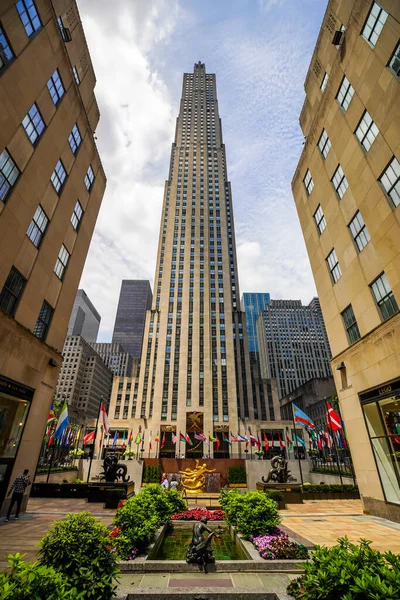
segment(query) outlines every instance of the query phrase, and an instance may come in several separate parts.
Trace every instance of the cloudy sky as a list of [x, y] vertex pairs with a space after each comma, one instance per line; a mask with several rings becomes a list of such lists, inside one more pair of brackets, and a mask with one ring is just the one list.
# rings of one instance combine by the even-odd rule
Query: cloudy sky
[[217, 73], [217, 91], [228, 164], [228, 173], [232, 186], [241, 294], [245, 291], [268, 291], [273, 298], [294, 298], [308, 302], [316, 292], [291, 192], [290, 184], [302, 147], [302, 135], [297, 120], [304, 100], [303, 84], [326, 6], [326, 0], [139, 0], [77, 0], [97, 78], [96, 94], [101, 114], [97, 135], [99, 151], [109, 180], [80, 285], [87, 293], [102, 316], [99, 340], [110, 342], [122, 278], [146, 278], [153, 284], [164, 182], [167, 177], [171, 146], [180, 99], [183, 72], [192, 72], [194, 62], [205, 61], [207, 73]]

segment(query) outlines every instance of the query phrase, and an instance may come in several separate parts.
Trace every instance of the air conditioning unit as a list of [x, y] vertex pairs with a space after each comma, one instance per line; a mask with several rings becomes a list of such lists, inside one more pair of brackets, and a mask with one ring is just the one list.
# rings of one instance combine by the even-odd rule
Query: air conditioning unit
[[343, 37], [345, 31], [339, 30], [335, 32], [332, 40], [332, 44], [336, 46], [339, 46]]
[[62, 35], [65, 42], [69, 42], [72, 41], [72, 37], [71, 32], [69, 28], [63, 28], [62, 31]]

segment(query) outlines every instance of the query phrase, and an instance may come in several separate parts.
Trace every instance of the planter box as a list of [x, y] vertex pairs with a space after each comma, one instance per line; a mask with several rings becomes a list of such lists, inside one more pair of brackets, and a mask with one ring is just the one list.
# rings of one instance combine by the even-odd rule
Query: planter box
[[103, 503], [105, 508], [117, 508], [118, 502], [134, 495], [134, 482], [130, 482], [124, 483], [109, 483], [89, 484], [88, 489], [88, 503], [98, 502]]
[[56, 498], [88, 498], [88, 483], [75, 484], [39, 483], [33, 483], [30, 496], [33, 497]]
[[303, 492], [303, 498], [306, 500], [332, 500], [336, 499], [340, 500], [351, 499], [359, 499], [360, 497], [359, 492], [346, 492], [341, 493], [337, 492]]

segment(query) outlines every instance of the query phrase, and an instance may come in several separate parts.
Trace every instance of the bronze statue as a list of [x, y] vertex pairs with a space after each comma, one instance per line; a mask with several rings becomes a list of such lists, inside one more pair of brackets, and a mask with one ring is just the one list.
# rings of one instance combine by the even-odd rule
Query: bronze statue
[[[191, 542], [187, 551], [186, 560], [187, 563], [193, 563], [202, 564], [204, 568], [204, 572], [207, 573], [207, 564], [215, 563], [215, 559], [211, 547], [211, 542], [213, 537], [220, 538], [220, 533], [213, 531], [207, 526], [207, 518], [203, 517], [193, 525], [193, 533]], [[203, 539], [203, 532], [207, 531], [209, 535]]]
[[276, 456], [271, 459], [271, 468], [266, 479], [262, 476], [262, 480], [265, 484], [271, 481], [275, 483], [284, 483], [288, 482], [289, 478], [290, 471], [288, 469], [288, 461], [281, 456]]
[[179, 471], [180, 474], [182, 474], [181, 483], [183, 487], [187, 492], [192, 493], [205, 493], [205, 485], [206, 481], [204, 473], [214, 473], [215, 469], [208, 470], [206, 463], [203, 463], [203, 465], [199, 466], [199, 461], [200, 460], [196, 459], [196, 465], [195, 469], [186, 468], [184, 471]]
[[118, 464], [118, 457], [115, 453], [111, 453], [106, 456], [104, 460], [103, 467], [103, 471], [100, 475], [100, 481], [104, 481], [104, 480], [108, 483], [114, 482], [120, 479], [124, 482], [128, 482], [130, 480], [130, 476], [127, 473], [127, 466], [122, 464]]

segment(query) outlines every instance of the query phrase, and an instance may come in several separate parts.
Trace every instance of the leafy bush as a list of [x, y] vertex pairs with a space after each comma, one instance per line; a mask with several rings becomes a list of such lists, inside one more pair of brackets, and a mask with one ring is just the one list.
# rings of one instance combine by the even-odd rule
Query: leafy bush
[[325, 474], [346, 476], [347, 472], [351, 477], [349, 469], [342, 468], [339, 472], [339, 469], [332, 467], [314, 467], [312, 470], [313, 473], [318, 473]]
[[370, 548], [370, 542], [361, 538], [360, 545], [350, 543], [347, 537], [337, 539], [338, 545], [329, 548], [316, 546], [312, 554], [311, 561], [305, 564], [305, 574], [291, 583], [286, 591], [294, 597], [304, 600], [398, 600], [400, 596], [400, 555], [395, 555], [390, 552], [381, 553]]
[[142, 490], [139, 495], [143, 496], [153, 503], [155, 511], [159, 518], [159, 522], [162, 523], [170, 519], [173, 514], [187, 509], [187, 504], [183, 499], [177, 490], [172, 489], [168, 491], [164, 490], [161, 485], [157, 484], [150, 485]]
[[0, 600], [77, 600], [85, 597], [84, 592], [78, 592], [75, 588], [71, 588], [67, 579], [60, 573], [53, 568], [42, 565], [38, 562], [30, 563], [23, 561], [23, 556], [18, 553], [17, 554], [8, 556], [8, 561], [10, 572], [0, 574]]
[[246, 472], [245, 467], [241, 466], [230, 466], [228, 469], [228, 483], [231, 484], [245, 484], [247, 483]]
[[266, 489], [265, 488], [264, 493], [265, 495], [276, 502], [281, 502], [284, 500], [284, 496], [282, 492], [276, 490]]
[[162, 473], [161, 470], [161, 466], [155, 466], [147, 465], [145, 466], [144, 466], [142, 479], [143, 483], [160, 483], [161, 481], [161, 477]]
[[283, 530], [276, 528], [267, 536], [260, 536], [252, 538], [253, 543], [262, 557], [267, 560], [290, 559], [308, 559], [308, 550], [302, 545], [290, 541], [288, 536]]
[[94, 518], [90, 513], [83, 512], [76, 514], [68, 514], [66, 520], [57, 522], [41, 541], [40, 546], [39, 558], [40, 562], [48, 567], [53, 567], [66, 577], [71, 587], [75, 587], [80, 591], [85, 591], [84, 599], [103, 600], [109, 600], [113, 595], [116, 587], [113, 581], [119, 572], [117, 566], [117, 557], [111, 550], [109, 532], [106, 527]]
[[119, 529], [121, 533], [113, 540], [114, 547], [120, 558], [124, 560], [129, 560], [133, 550], [137, 549], [140, 552], [144, 551], [149, 542], [152, 541], [160, 522], [159, 516], [156, 512], [154, 504], [149, 496], [145, 496], [141, 491], [141, 493], [128, 499], [118, 508], [113, 521], [114, 526]]
[[339, 493], [358, 492], [359, 490], [357, 485], [351, 485], [343, 484], [345, 485], [335, 484], [318, 484], [320, 485], [305, 484], [303, 487], [303, 492], [320, 493], [324, 493], [328, 492]]
[[224, 518], [224, 512], [221, 510], [214, 510], [210, 511], [205, 508], [196, 508], [177, 513], [172, 515], [172, 520], [183, 520], [185, 521], [190, 520], [194, 520], [198, 521], [202, 518], [206, 518], [210, 521], [222, 521]]
[[220, 499], [220, 503], [225, 513], [225, 519], [229, 525], [236, 526], [238, 530], [247, 540], [252, 536], [266, 534], [270, 533], [279, 523], [280, 519], [277, 507], [277, 503], [262, 492], [255, 491], [242, 494], [236, 490], [222, 493]]

